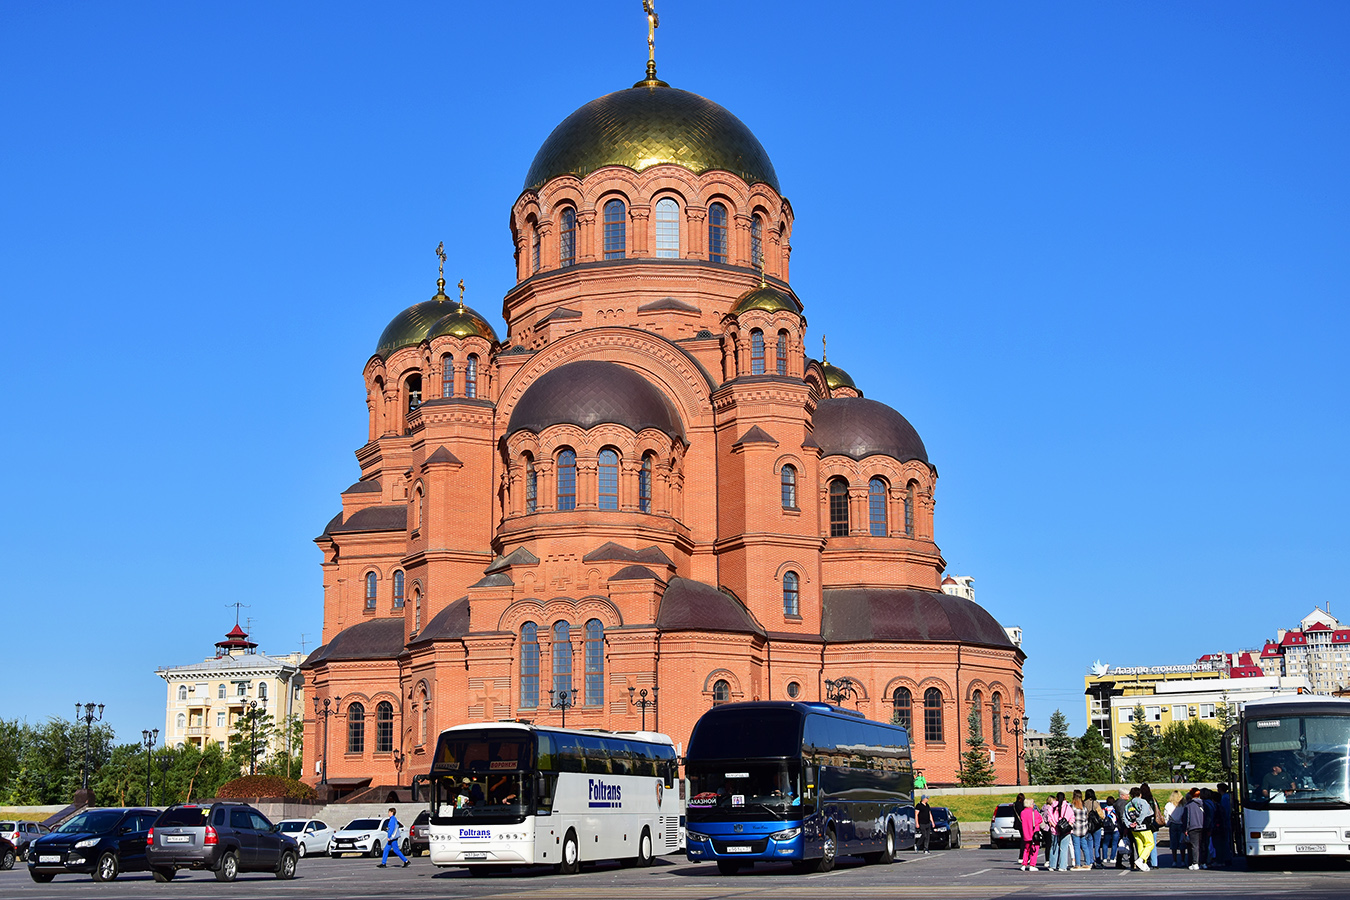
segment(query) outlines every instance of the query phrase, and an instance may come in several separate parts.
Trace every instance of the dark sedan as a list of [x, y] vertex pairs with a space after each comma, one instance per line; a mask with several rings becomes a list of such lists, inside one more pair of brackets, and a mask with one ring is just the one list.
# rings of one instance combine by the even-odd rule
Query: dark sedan
[[959, 823], [950, 809], [945, 807], [932, 807], [934, 826], [931, 841], [931, 847], [943, 849], [959, 849], [961, 842], [961, 833]]
[[28, 859], [29, 873], [33, 880], [40, 883], [50, 882], [58, 874], [72, 873], [89, 874], [98, 882], [112, 881], [123, 871], [146, 871], [146, 834], [159, 814], [158, 810], [143, 808], [106, 808], [82, 811], [55, 831], [36, 839], [29, 847]]

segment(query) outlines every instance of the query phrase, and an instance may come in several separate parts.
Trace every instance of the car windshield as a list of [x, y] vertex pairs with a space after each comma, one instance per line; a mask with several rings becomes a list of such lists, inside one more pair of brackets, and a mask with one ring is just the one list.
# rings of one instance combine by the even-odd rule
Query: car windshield
[[81, 813], [65, 824], [58, 830], [63, 833], [71, 834], [86, 833], [102, 833], [112, 830], [122, 818], [122, 812], [118, 810], [95, 810]]
[[302, 831], [305, 825], [304, 821], [294, 820], [288, 820], [279, 823], [278, 827], [280, 831], [290, 833], [297, 833]]
[[349, 823], [344, 830], [352, 831], [361, 830], [372, 830], [380, 828], [380, 822], [376, 819], [358, 819]]

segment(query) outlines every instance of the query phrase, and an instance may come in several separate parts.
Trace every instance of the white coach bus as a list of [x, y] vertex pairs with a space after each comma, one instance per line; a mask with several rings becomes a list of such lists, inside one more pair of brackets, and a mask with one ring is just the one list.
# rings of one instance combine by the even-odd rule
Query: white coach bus
[[576, 873], [583, 862], [616, 859], [627, 865], [648, 866], [655, 856], [679, 852], [684, 801], [675, 748], [669, 736], [650, 732], [617, 733], [573, 730], [504, 722], [451, 727], [440, 734], [431, 768], [430, 856], [436, 866], [469, 868], [474, 875], [513, 866], [552, 865], [565, 874]]

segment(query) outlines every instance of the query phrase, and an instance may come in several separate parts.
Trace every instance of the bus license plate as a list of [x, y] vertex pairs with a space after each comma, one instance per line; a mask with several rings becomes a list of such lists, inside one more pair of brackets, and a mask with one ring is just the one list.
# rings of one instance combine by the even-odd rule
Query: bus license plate
[[747, 853], [752, 852], [752, 847], [743, 845], [733, 845], [726, 848], [726, 852], [731, 853]]
[[469, 860], [487, 860], [487, 852], [464, 852], [464, 859]]
[[1322, 853], [1326, 852], [1326, 845], [1322, 844], [1300, 844], [1296, 846], [1296, 852], [1303, 853]]

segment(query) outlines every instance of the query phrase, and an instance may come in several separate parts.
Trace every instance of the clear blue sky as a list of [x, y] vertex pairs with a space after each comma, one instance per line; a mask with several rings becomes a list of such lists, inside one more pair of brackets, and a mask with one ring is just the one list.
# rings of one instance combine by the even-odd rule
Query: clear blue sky
[[[796, 212], [792, 282], [805, 303], [813, 346], [828, 334], [831, 360], [918, 427], [939, 470], [937, 535], [953, 573], [975, 576], [978, 600], [1003, 622], [1025, 628], [1026, 682], [1034, 728], [1058, 705], [1083, 729], [1082, 673], [1094, 659], [1133, 665], [1184, 663], [1207, 651], [1252, 647], [1324, 601], [1348, 614], [1347, 340], [1350, 9], [1345, 3], [742, 3], [660, 0], [659, 75], [727, 106], [761, 137]], [[198, 662], [234, 621], [229, 604], [241, 601], [265, 652], [313, 647], [321, 626], [320, 554], [312, 543], [359, 472], [352, 454], [367, 435], [361, 370], [388, 319], [434, 291], [436, 242], [446, 242], [449, 280], [466, 279], [469, 303], [500, 325], [500, 299], [514, 281], [507, 215], [538, 145], [573, 108], [642, 76], [646, 25], [637, 0], [563, 4], [237, 4], [10, 2], [0, 5], [0, 291], [8, 344], [0, 547], [4, 565], [2, 718], [68, 715], [75, 700], [102, 701], [122, 740], [164, 722], [159, 665]]]

